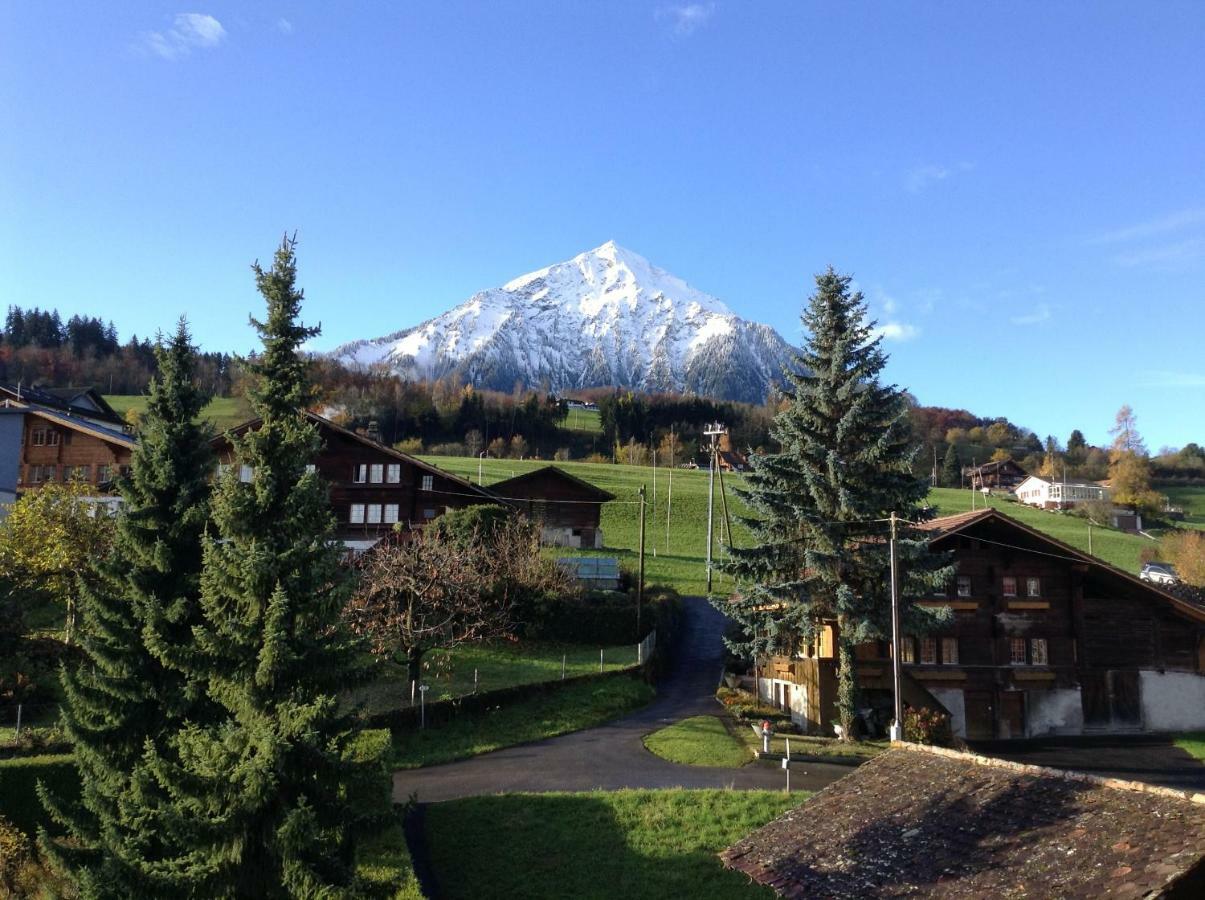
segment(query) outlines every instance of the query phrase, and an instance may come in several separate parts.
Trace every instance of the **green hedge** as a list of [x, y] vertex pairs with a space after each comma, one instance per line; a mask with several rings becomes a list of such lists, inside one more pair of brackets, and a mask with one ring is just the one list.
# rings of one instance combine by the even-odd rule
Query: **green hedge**
[[54, 831], [37, 795], [36, 785], [40, 779], [57, 796], [72, 800], [80, 795], [80, 779], [71, 754], [58, 754], [0, 760], [0, 814], [18, 828], [31, 836], [35, 835], [39, 825], [46, 825], [50, 831]]
[[637, 635], [635, 599], [633, 595], [613, 592], [589, 592], [579, 598], [570, 599], [547, 597], [536, 601], [520, 612], [522, 636], [531, 639], [606, 646], [636, 643], [655, 627], [672, 631], [672, 612], [679, 602], [677, 594], [670, 589], [657, 587], [646, 590], [644, 607], [642, 611], [641, 634]]

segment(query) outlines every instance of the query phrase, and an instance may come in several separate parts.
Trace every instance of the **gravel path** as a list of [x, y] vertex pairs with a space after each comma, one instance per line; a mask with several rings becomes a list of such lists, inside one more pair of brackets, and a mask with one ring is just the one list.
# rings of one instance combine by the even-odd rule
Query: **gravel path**
[[[403, 802], [414, 793], [422, 803], [492, 793], [605, 790], [628, 788], [694, 788], [781, 789], [785, 781], [781, 770], [764, 763], [753, 763], [737, 769], [684, 766], [666, 761], [645, 750], [641, 739], [647, 733], [693, 715], [718, 713], [714, 692], [721, 674], [723, 649], [721, 639], [725, 618], [702, 597], [683, 598], [685, 610], [683, 632], [672, 672], [658, 686], [658, 696], [650, 706], [603, 726], [493, 752], [459, 762], [394, 773], [393, 791], [394, 801]], [[791, 774], [792, 789], [818, 790], [851, 771], [848, 766], [812, 763], [794, 765]]]

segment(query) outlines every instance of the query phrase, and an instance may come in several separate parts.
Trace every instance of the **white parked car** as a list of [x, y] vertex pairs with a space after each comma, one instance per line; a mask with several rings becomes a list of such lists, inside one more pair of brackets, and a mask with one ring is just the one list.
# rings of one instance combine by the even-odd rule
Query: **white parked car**
[[1139, 576], [1141, 580], [1159, 584], [1171, 585], [1179, 583], [1179, 579], [1173, 566], [1163, 563], [1148, 563], [1143, 565]]

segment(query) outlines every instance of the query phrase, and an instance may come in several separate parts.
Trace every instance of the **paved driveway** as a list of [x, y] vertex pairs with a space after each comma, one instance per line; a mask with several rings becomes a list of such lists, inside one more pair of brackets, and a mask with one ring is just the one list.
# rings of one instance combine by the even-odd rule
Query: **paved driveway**
[[[685, 611], [683, 633], [672, 673], [658, 685], [658, 699], [642, 710], [603, 726], [529, 744], [509, 748], [454, 763], [394, 773], [394, 801], [403, 802], [414, 792], [422, 803], [475, 795], [508, 792], [584, 791], [597, 789], [688, 787], [692, 788], [781, 789], [785, 781], [781, 770], [756, 762], [738, 769], [685, 766], [668, 762], [646, 751], [640, 738], [647, 733], [690, 716], [718, 712], [714, 692], [722, 672], [722, 633], [726, 619], [703, 598], [684, 598]], [[818, 790], [852, 770], [847, 766], [820, 764], [795, 765], [791, 772], [792, 789]]]
[[1022, 742], [1020, 747], [1003, 747], [997, 742], [980, 751], [989, 755], [1024, 763], [1078, 771], [1101, 776], [1142, 782], [1180, 789], [1205, 792], [1205, 765], [1167, 740], [1150, 736], [1117, 736], [1045, 741], [1039, 740]]

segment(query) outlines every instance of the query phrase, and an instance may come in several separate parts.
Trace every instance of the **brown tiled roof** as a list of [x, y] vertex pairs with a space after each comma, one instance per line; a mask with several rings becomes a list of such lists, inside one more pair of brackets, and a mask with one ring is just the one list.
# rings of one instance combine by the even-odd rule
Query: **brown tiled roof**
[[867, 762], [805, 803], [720, 853], [724, 863], [790, 898], [858, 898], [912, 896], [995, 898], [1198, 896], [1185, 882], [1205, 877], [1205, 797], [1138, 785], [1116, 786], [1101, 779], [959, 754], [899, 748]]

